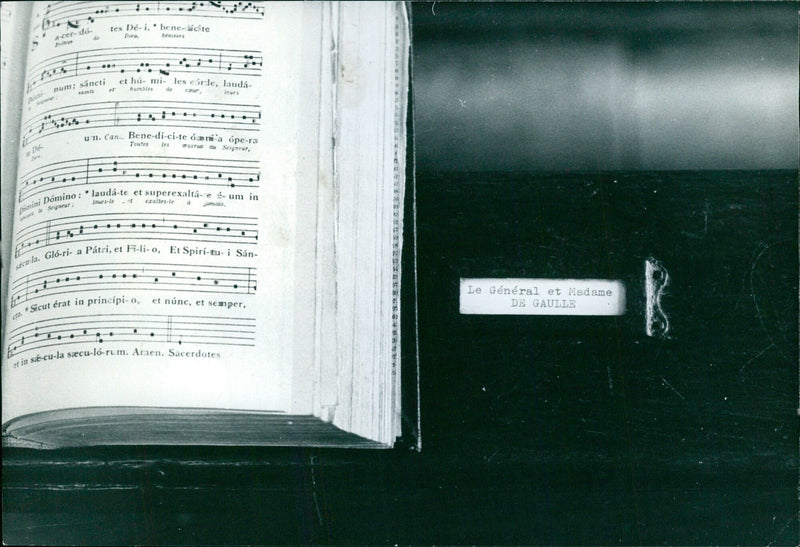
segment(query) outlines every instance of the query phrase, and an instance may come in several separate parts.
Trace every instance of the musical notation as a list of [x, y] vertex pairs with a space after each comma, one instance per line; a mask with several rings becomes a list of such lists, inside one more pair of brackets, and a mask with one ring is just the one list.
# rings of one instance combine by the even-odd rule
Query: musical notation
[[67, 316], [37, 321], [18, 326], [9, 332], [7, 357], [11, 357], [28, 351], [72, 344], [145, 343], [174, 343], [179, 345], [194, 343], [205, 345], [246, 346], [255, 346], [255, 318], [231, 318], [219, 316], [111, 314], [92, 314]]
[[20, 229], [16, 237], [15, 254], [17, 258], [36, 249], [68, 243], [90, 243], [96, 241], [106, 242], [117, 239], [133, 239], [139, 241], [180, 241], [186, 244], [209, 243], [256, 245], [258, 238], [257, 219], [252, 217], [174, 214], [120, 213], [67, 216], [31, 224]]
[[21, 203], [43, 192], [61, 190], [71, 187], [103, 184], [156, 183], [167, 183], [190, 187], [197, 186], [235, 188], [257, 188], [260, 180], [259, 160], [244, 160], [232, 159], [224, 160], [183, 157], [108, 156], [86, 158], [52, 163], [33, 169], [20, 178], [17, 200]]
[[263, 64], [262, 56], [258, 51], [197, 48], [128, 47], [110, 49], [94, 49], [59, 55], [44, 60], [30, 67], [28, 71], [27, 82], [28, 92], [45, 83], [71, 77], [93, 76], [112, 73], [134, 75], [168, 75], [175, 73], [216, 74], [250, 77], [259, 75]]
[[257, 287], [255, 269], [250, 267], [216, 266], [155, 263], [95, 263], [44, 269], [17, 279], [12, 285], [10, 291], [11, 307], [42, 297], [108, 290], [187, 291], [194, 293], [254, 294]]
[[264, 14], [264, 8], [260, 2], [228, 1], [184, 1], [170, 0], [157, 2], [125, 2], [119, 1], [104, 3], [94, 1], [72, 2], [55, 2], [48, 4], [41, 20], [35, 27], [44, 37], [48, 31], [63, 28], [78, 28], [91, 25], [99, 20], [118, 17], [128, 17], [135, 15], [197, 17], [217, 17], [221, 15], [231, 19], [262, 19]]
[[260, 125], [261, 113], [259, 105], [251, 105], [216, 103], [195, 103], [149, 100], [142, 101], [110, 101], [70, 105], [41, 112], [27, 120], [23, 126], [22, 135], [24, 146], [43, 137], [60, 132], [83, 128], [127, 127], [132, 126], [207, 129], [222, 129], [252, 131], [257, 131]]
[[[8, 25], [4, 31], [10, 32], [9, 27], [14, 24], [12, 10], [5, 5], [0, 4], [0, 22], [3, 26]], [[8, 68], [10, 60], [4, 48], [0, 48], [0, 71], [4, 71]]]

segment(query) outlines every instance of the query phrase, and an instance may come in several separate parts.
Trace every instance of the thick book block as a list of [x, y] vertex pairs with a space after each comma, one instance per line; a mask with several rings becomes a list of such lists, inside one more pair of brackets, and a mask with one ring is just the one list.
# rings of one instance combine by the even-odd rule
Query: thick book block
[[409, 35], [404, 4], [123, 3], [103, 5], [64, 3], [8, 5], [3, 37], [21, 55], [4, 60], [3, 121], [4, 195], [8, 195], [13, 234], [3, 238], [3, 432], [6, 443], [48, 447], [88, 444], [280, 444], [390, 447], [401, 433], [401, 263], [404, 217]]

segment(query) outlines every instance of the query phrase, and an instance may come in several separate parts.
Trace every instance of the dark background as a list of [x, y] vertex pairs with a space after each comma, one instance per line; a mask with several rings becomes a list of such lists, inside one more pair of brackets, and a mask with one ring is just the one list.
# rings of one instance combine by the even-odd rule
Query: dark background
[[[689, 544], [796, 545], [799, 539], [798, 494], [797, 4], [453, 5], [413, 5], [414, 117], [417, 276], [414, 291], [412, 222], [407, 222], [404, 281], [404, 342], [406, 372], [414, 367], [418, 331], [423, 451], [402, 447], [389, 451], [207, 447], [115, 447], [49, 451], [5, 450], [3, 472], [4, 543], [152, 544], [333, 543]], [[619, 318], [462, 316], [457, 313], [459, 277], [605, 277], [624, 280], [629, 293], [628, 312]], [[667, 338], [647, 338], [642, 315], [644, 259], [659, 259], [672, 278], [662, 303], [671, 323]]]

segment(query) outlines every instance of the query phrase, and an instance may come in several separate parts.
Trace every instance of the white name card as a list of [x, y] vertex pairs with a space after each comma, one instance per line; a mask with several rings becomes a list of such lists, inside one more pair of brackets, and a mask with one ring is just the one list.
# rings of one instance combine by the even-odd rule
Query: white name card
[[460, 314], [507, 315], [552, 315], [575, 316], [619, 316], [625, 312], [625, 288], [621, 281], [615, 280], [587, 279], [488, 278], [461, 278], [460, 283]]

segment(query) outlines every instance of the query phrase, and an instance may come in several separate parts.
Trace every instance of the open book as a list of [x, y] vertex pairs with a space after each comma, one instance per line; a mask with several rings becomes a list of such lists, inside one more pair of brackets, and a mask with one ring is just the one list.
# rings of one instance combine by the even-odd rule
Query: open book
[[402, 3], [167, 2], [97, 2], [3, 3], [3, 277], [2, 419], [5, 444], [46, 447], [104, 444], [238, 444], [391, 446], [400, 433], [399, 298], [408, 78], [408, 23]]

